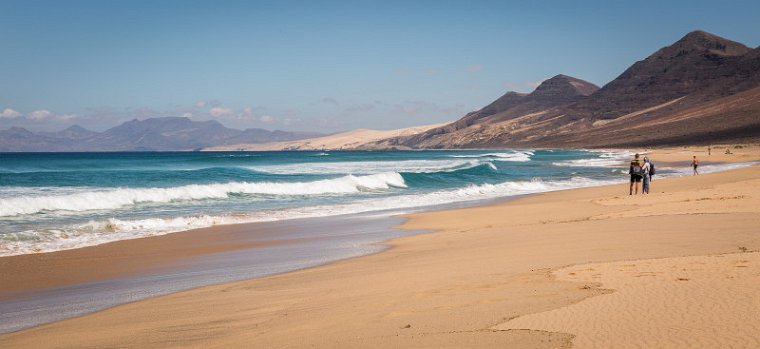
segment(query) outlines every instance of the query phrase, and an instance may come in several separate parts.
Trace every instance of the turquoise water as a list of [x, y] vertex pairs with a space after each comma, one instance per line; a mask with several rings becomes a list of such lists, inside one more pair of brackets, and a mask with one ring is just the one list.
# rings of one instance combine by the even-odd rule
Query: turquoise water
[[196, 152], [160, 153], [70, 153], [0, 154], [0, 256], [60, 250], [222, 224], [272, 221], [381, 211], [385, 214], [414, 211], [424, 207], [506, 197], [524, 194], [626, 181], [628, 153], [576, 150], [504, 150], [495, 151], [321, 152], [233, 152], [211, 153]]

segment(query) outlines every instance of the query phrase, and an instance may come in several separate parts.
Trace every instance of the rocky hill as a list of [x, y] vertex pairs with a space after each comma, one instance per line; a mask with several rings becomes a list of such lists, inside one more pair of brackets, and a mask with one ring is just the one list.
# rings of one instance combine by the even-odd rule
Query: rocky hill
[[701, 31], [693, 31], [670, 46], [662, 48], [645, 59], [635, 63], [614, 80], [599, 89], [585, 81], [560, 75], [546, 81], [528, 95], [509, 92], [485, 108], [466, 115], [456, 122], [415, 136], [390, 138], [376, 143], [379, 147], [402, 146], [420, 148], [568, 147], [595, 147], [636, 146], [760, 139], [760, 100], [758, 96], [760, 84], [760, 48], [752, 49], [742, 44]]
[[0, 131], [0, 151], [10, 152], [63, 151], [160, 151], [193, 150], [205, 147], [245, 143], [261, 143], [292, 140], [322, 136], [318, 133], [272, 131], [257, 129], [236, 130], [228, 128], [216, 121], [195, 121], [182, 117], [163, 117], [141, 120], [132, 120], [102, 132], [94, 132], [75, 125], [58, 132], [32, 132], [25, 129], [16, 127]]

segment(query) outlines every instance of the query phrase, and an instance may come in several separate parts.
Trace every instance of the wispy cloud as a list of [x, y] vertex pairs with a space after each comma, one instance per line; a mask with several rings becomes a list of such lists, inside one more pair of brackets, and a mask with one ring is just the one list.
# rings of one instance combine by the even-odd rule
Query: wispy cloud
[[8, 108], [6, 108], [0, 112], [0, 119], [11, 119], [16, 118], [22, 115], [22, 114], [12, 109]]
[[52, 115], [51, 111], [45, 110], [37, 110], [31, 112], [26, 115], [28, 119], [37, 120], [41, 120], [46, 119]]
[[64, 114], [60, 115], [58, 115], [54, 116], [59, 120], [66, 121], [77, 119], [81, 116], [74, 114]]
[[214, 117], [217, 118], [234, 115], [234, 111], [230, 108], [219, 107], [215, 107], [210, 109], [209, 114]]

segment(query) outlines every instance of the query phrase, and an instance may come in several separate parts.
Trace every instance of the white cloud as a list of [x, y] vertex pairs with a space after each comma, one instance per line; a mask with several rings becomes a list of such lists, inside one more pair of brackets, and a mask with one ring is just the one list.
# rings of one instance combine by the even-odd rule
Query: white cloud
[[27, 118], [34, 120], [40, 120], [45, 119], [52, 115], [51, 111], [45, 110], [37, 110], [27, 114]]
[[275, 120], [274, 119], [272, 116], [268, 115], [262, 115], [259, 119], [259, 121], [266, 123], [269, 123]]
[[210, 115], [214, 117], [221, 118], [219, 117], [229, 116], [234, 114], [233, 110], [229, 108], [217, 107], [213, 107], [209, 112]]
[[21, 113], [9, 108], [7, 108], [0, 112], [0, 119], [5, 118], [11, 119], [14, 118], [21, 116]]
[[69, 121], [78, 118], [79, 116], [75, 114], [66, 114], [62, 115], [55, 115], [56, 119], [64, 121]]
[[206, 101], [199, 101], [194, 104], [195, 107], [201, 109], [206, 107], [207, 103]]

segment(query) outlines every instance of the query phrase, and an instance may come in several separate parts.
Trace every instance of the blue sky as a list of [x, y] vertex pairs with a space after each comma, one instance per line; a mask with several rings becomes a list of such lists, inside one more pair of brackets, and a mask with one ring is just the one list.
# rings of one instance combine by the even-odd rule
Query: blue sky
[[75, 123], [99, 131], [129, 119], [159, 116], [187, 116], [197, 120], [215, 119], [230, 127], [320, 131], [329, 132], [358, 128], [389, 129], [455, 120], [467, 112], [482, 107], [508, 90], [530, 92], [543, 79], [562, 73], [604, 85], [636, 61], [679, 39], [688, 32], [699, 28], [756, 48], [760, 43], [760, 2], [674, 1], [631, 2], [609, 1], [574, 3], [567, 1], [206, 1], [16, 1], [0, 0], [0, 129], [19, 125], [34, 130], [58, 130]]

